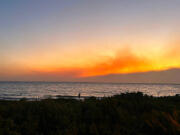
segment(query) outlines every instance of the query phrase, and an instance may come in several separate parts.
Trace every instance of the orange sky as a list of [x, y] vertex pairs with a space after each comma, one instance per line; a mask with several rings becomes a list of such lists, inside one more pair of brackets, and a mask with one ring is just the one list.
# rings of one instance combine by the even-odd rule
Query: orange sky
[[[180, 66], [180, 56], [178, 52], [179, 48], [177, 42], [172, 43], [173, 47], [169, 47], [169, 49], [165, 50], [164, 47], [160, 48], [161, 51], [155, 52], [148, 50], [151, 52], [147, 53], [135, 52], [131, 51], [131, 48], [125, 48], [121, 49], [116, 52], [112, 53], [113, 54], [110, 53], [104, 56], [98, 56], [95, 60], [91, 55], [93, 54], [87, 52], [80, 54], [79, 58], [71, 57], [72, 63], [70, 62], [69, 61], [67, 65], [64, 63], [61, 65], [61, 60], [57, 61], [54, 62], [56, 63], [44, 63], [48, 65], [47, 66], [41, 65], [41, 63], [31, 66], [32, 64], [29, 65], [29, 70], [34, 72], [52, 74], [50, 73], [56, 74], [56, 73], [60, 75], [76, 77], [84, 77], [102, 75], [121, 73], [132, 73], [139, 72], [158, 71], [165, 70], [173, 68], [179, 68]], [[87, 57], [85, 53], [86, 53], [91, 58]]]
[[[180, 68], [180, 62], [179, 45], [179, 41], [173, 39], [165, 44], [159, 41], [159, 45], [152, 48], [148, 46], [141, 46], [142, 42], [139, 46], [137, 45], [134, 46], [129, 44], [121, 47], [121, 45], [112, 48], [108, 45], [97, 47], [90, 48], [90, 47], [71, 48], [71, 49], [60, 51], [62, 53], [58, 53], [59, 49], [51, 50], [47, 51], [45, 48], [45, 52], [36, 53], [36, 52], [32, 55], [17, 53], [18, 59], [14, 60], [12, 57], [8, 59], [12, 61], [5, 61], [5, 56], [3, 60], [4, 62], [3, 66], [1, 66], [1, 73], [0, 71], [1, 76], [9, 77], [24, 76], [29, 76], [37, 74], [37, 75], [56, 74], [60, 76], [69, 77], [76, 77], [74, 78], [104, 75], [122, 73], [132, 73], [141, 72], [156, 71], [160, 71], [173, 68]], [[148, 44], [148, 42], [144, 42], [144, 44]], [[112, 43], [115, 41], [111, 41]]]
[[50, 75], [54, 76], [59, 76], [65, 79], [69, 77], [75, 78], [113, 74], [119, 74], [165, 70], [173, 68], [180, 68], [180, 40], [179, 42], [180, 31], [179, 27], [180, 21], [180, 1], [175, 0], [171, 1], [162, 0], [154, 2], [154, 1], [113, 1], [78, 1], [48, 1], [44, 2], [40, 0], [36, 3], [32, 2], [8, 2], [0, 3], [0, 14], [2, 18], [0, 22], [0, 80], [31, 80], [41, 80], [46, 78]]

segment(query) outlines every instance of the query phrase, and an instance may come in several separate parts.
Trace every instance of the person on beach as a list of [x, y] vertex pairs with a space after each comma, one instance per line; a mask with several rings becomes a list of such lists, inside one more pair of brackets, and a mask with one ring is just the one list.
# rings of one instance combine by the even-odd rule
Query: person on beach
[[80, 92], [78, 95], [78, 98], [80, 98], [81, 94], [80, 96]]

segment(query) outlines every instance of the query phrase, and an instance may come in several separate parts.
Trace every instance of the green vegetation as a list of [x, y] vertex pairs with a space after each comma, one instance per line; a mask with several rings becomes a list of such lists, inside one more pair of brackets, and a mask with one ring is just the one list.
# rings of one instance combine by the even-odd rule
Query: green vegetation
[[93, 98], [86, 99], [82, 101], [70, 99], [48, 99], [40, 101], [28, 101], [24, 100], [18, 101], [0, 101], [0, 135], [180, 135], [180, 96], [166, 97], [154, 97], [148, 96], [138, 92], [139, 93], [128, 93], [100, 99]]

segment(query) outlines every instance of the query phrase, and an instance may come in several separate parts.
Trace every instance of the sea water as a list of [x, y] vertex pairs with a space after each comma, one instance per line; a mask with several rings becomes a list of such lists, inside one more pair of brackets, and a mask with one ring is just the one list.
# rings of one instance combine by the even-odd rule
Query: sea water
[[72, 82], [0, 82], [0, 99], [19, 99], [23, 98], [32, 99], [41, 99], [50, 97], [63, 96], [78, 96], [79, 92], [82, 96], [86, 96], [105, 97], [110, 96], [122, 93], [131, 92], [137, 92], [139, 91], [149, 95], [156, 96], [170, 96], [178, 94], [180, 94], [180, 84], [131, 84], [111, 83], [102, 83]]

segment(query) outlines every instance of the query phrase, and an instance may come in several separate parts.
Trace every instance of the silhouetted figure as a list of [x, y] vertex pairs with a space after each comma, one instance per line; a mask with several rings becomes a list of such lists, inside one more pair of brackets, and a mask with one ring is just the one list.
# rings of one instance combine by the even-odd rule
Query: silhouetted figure
[[79, 99], [81, 95], [80, 96], [80, 92], [78, 95]]

